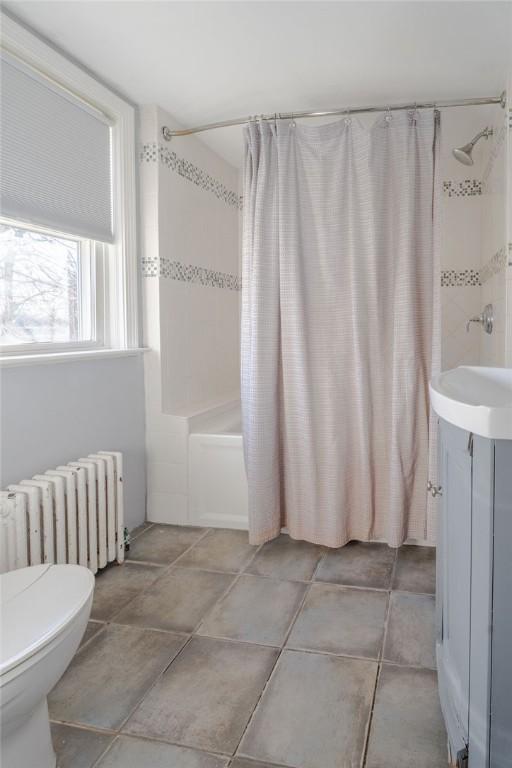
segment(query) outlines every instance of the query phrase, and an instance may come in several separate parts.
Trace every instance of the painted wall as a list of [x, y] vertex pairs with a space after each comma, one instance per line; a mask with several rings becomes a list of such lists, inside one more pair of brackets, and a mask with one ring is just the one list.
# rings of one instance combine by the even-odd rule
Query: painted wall
[[128, 357], [84, 360], [1, 368], [0, 373], [0, 412], [2, 417], [0, 455], [0, 487], [4, 488], [10, 484], [99, 450], [118, 450], [124, 453], [124, 492], [126, 525], [131, 529], [141, 523], [145, 516], [144, 398], [142, 356], [138, 354]]
[[141, 110], [140, 140], [140, 164], [143, 255], [144, 341], [149, 350], [145, 357], [145, 375], [147, 430], [148, 519], [155, 521], [188, 523], [188, 439], [189, 417], [239, 397], [239, 311], [240, 289], [239, 258], [239, 213], [238, 172], [193, 136], [166, 142], [161, 137], [161, 126], [178, 127], [172, 117], [154, 105]]

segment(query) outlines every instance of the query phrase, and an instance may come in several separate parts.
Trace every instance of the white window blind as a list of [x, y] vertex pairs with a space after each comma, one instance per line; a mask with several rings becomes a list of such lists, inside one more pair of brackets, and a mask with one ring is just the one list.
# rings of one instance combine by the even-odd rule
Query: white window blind
[[47, 227], [70, 234], [106, 242], [113, 242], [111, 142], [111, 127], [105, 115], [7, 55], [1, 57], [1, 69], [0, 207], [2, 215], [16, 220]]

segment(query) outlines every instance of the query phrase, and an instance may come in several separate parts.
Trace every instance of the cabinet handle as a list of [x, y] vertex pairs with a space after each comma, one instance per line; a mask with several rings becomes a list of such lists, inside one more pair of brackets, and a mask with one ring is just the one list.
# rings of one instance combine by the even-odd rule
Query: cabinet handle
[[428, 481], [427, 486], [427, 492], [431, 493], [432, 497], [440, 496], [444, 495], [442, 493], [442, 487], [440, 486], [436, 486], [430, 481]]

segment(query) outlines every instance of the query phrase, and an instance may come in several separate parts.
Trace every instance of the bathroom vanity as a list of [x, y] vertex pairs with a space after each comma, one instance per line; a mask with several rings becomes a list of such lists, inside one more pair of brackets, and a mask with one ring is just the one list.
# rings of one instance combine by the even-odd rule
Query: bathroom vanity
[[442, 374], [430, 383], [432, 405], [439, 418], [439, 486], [430, 489], [439, 498], [436, 613], [437, 627], [436, 645], [440, 699], [448, 734], [449, 748], [453, 763], [462, 768], [512, 768], [512, 369], [461, 367]]

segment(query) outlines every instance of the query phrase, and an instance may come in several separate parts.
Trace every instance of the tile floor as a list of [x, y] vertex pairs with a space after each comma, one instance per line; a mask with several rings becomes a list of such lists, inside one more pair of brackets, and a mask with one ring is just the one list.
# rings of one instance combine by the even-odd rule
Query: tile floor
[[249, 546], [245, 532], [147, 525], [135, 532], [126, 564], [109, 568], [97, 577], [94, 603], [87, 632], [71, 665], [48, 699], [59, 768], [269, 768], [275, 766], [306, 768], [443, 768], [447, 765], [446, 738], [438, 701], [434, 651], [434, 550], [420, 547], [404, 547], [396, 552], [381, 544], [351, 544], [339, 550], [331, 550], [282, 537], [259, 548]]

